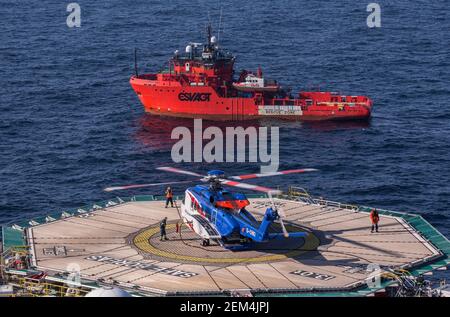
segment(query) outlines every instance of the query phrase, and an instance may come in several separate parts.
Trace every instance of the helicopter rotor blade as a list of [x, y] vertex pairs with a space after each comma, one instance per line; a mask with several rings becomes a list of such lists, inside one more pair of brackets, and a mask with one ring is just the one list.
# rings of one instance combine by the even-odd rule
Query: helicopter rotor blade
[[194, 172], [193, 172], [181, 169], [172, 167], [158, 167], [155, 169], [170, 172], [171, 172], [188, 175], [200, 177], [204, 177], [205, 176]]
[[275, 172], [267, 173], [250, 174], [231, 176], [227, 178], [238, 180], [243, 180], [256, 178], [272, 176], [283, 175], [297, 173], [301, 173], [318, 171], [317, 169], [311, 168], [306, 168], [302, 169], [299, 169], [287, 170]]
[[253, 190], [267, 193], [271, 193], [269, 192], [280, 194], [281, 192], [282, 191], [278, 190], [261, 186], [250, 184], [234, 181], [223, 179], [219, 179], [220, 183], [224, 185], [236, 187], [244, 189]]
[[140, 188], [156, 186], [165, 185], [175, 184], [186, 183], [190, 183], [194, 181], [189, 180], [191, 181], [180, 181], [168, 182], [158, 183], [142, 184], [138, 184], [128, 185], [122, 186], [108, 187], [104, 189], [105, 192], [109, 192], [117, 190], [121, 190], [130, 189]]

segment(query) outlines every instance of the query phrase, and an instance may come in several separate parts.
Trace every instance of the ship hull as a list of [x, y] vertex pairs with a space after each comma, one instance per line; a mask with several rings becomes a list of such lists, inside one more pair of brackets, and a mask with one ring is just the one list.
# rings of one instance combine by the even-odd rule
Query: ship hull
[[130, 83], [143, 105], [145, 112], [156, 115], [189, 118], [199, 118], [218, 121], [231, 121], [252, 120], [262, 118], [273, 118], [285, 120], [309, 121], [369, 119], [371, 112], [371, 104], [354, 104], [350, 103], [342, 104], [316, 103], [309, 105], [302, 104], [300, 100], [296, 99], [288, 100], [279, 105], [268, 104], [263, 101], [258, 103], [255, 98], [221, 97], [211, 86], [183, 86], [179, 83], [173, 82], [162, 85], [154, 81], [140, 78], [132, 77]]
[[258, 115], [234, 115], [212, 114], [206, 114], [202, 115], [189, 113], [183, 113], [165, 112], [146, 109], [144, 105], [144, 111], [149, 114], [164, 117], [192, 118], [193, 119], [202, 119], [214, 121], [248, 121], [265, 118], [265, 119], [272, 118], [289, 121], [334, 121], [357, 120], [370, 120], [370, 114], [365, 114], [363, 113], [359, 115], [352, 114], [344, 115], [334, 115], [331, 113], [327, 113], [321, 116], [317, 115], [278, 115], [274, 116]]

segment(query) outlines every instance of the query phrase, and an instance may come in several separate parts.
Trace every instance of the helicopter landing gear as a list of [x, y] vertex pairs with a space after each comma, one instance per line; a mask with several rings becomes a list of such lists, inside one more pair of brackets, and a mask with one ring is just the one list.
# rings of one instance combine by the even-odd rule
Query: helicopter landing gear
[[208, 239], [203, 239], [202, 242], [202, 246], [210, 246], [210, 240]]

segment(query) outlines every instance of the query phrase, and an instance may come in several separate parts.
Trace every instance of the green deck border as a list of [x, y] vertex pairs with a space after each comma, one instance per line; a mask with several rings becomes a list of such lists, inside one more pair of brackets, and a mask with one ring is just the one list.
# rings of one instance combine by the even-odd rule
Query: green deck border
[[[26, 246], [24, 230], [33, 226], [30, 222], [34, 221], [40, 224], [46, 223], [49, 216], [56, 220], [62, 219], [68, 216], [73, 216], [81, 214], [78, 210], [82, 209], [87, 212], [90, 212], [117, 204], [133, 201], [161, 201], [165, 200], [165, 196], [147, 195], [141, 195], [125, 198], [117, 197], [117, 198], [67, 210], [63, 212], [53, 213], [46, 216], [38, 217], [29, 221], [22, 221], [16, 224], [16, 228], [21, 227], [23, 230], [13, 228], [12, 226], [2, 226], [2, 243], [4, 252], [13, 247], [22, 246]], [[401, 218], [413, 228], [428, 242], [437, 248], [443, 255], [435, 260], [431, 260], [422, 264], [417, 264], [417, 267], [408, 270], [412, 275], [417, 276], [447, 266], [450, 262], [450, 241], [427, 221], [420, 215], [387, 210], [377, 208], [378, 212], [382, 215], [392, 216]], [[287, 290], [282, 293], [272, 293], [261, 291], [256, 291], [252, 294], [256, 297], [357, 297], [366, 296], [384, 288], [395, 282], [387, 280], [388, 281], [382, 281], [380, 287], [376, 288], [362, 287], [358, 290], [345, 290], [321, 291], [317, 290], [313, 292], [309, 291], [291, 291]], [[267, 194], [248, 194], [247, 198], [267, 198]], [[373, 208], [365, 206], [359, 206], [357, 210], [368, 213]], [[184, 196], [174, 196], [175, 200], [181, 200]], [[342, 205], [354, 207], [356, 205], [346, 205]]]
[[14, 229], [11, 227], [2, 226], [2, 235], [3, 251], [7, 251], [9, 249], [13, 247], [21, 247], [26, 246], [26, 244], [25, 237], [22, 231]]

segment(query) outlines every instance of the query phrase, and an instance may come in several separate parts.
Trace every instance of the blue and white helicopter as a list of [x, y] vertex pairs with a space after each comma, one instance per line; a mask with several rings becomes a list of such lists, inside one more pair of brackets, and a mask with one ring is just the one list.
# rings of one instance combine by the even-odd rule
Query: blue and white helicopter
[[[280, 194], [281, 191], [265, 187], [240, 182], [236, 181], [255, 178], [318, 171], [312, 168], [288, 170], [269, 173], [240, 175], [226, 177], [224, 172], [219, 170], [209, 171], [206, 176], [193, 172], [171, 167], [159, 167], [158, 170], [200, 177], [200, 179], [189, 181], [158, 183], [123, 186], [104, 188], [108, 191], [156, 186], [191, 182], [201, 180], [209, 185], [197, 185], [186, 189], [184, 198], [181, 204], [181, 218], [188, 227], [201, 237], [203, 246], [208, 246], [212, 240], [227, 248], [234, 249], [230, 246], [238, 244], [249, 246], [254, 243], [268, 242], [269, 240], [306, 237], [307, 233], [303, 232], [288, 232], [283, 221], [284, 213], [281, 208], [276, 207], [272, 195]], [[268, 193], [272, 207], [267, 208], [262, 221], [258, 221], [246, 208], [250, 203], [244, 194], [227, 190], [223, 185]], [[282, 233], [270, 233], [269, 228], [276, 220], [280, 222]]]

